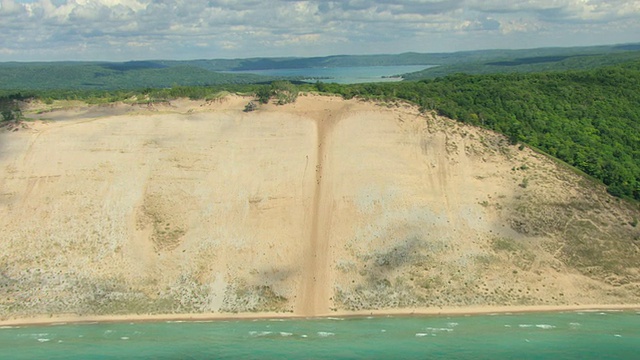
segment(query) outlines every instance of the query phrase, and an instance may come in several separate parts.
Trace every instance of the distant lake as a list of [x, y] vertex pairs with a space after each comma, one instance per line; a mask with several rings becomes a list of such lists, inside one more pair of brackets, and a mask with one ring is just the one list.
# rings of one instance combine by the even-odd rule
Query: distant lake
[[237, 71], [230, 71], [227, 73], [248, 73], [268, 76], [287, 77], [296, 77], [301, 78], [305, 81], [312, 82], [320, 81], [328, 83], [351, 84], [356, 83], [379, 82], [390, 82], [402, 80], [397, 76], [408, 73], [419, 71], [436, 66], [434, 65], [404, 65], [402, 66], [373, 66], [351, 67], [302, 68], [286, 69], [253, 70]]

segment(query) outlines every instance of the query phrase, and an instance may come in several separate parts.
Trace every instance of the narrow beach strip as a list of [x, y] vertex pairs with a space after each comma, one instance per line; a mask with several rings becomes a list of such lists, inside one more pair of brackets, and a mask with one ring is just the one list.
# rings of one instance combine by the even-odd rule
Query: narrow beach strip
[[545, 313], [579, 311], [640, 311], [640, 304], [608, 304], [602, 305], [593, 304], [589, 305], [545, 305], [523, 306], [491, 306], [457, 307], [412, 308], [351, 311], [336, 311], [311, 317], [292, 313], [265, 312], [261, 313], [209, 313], [187, 314], [150, 314], [142, 315], [138, 314], [122, 315], [91, 315], [83, 316], [66, 314], [26, 318], [4, 319], [0, 320], [0, 327], [7, 326], [47, 325], [66, 324], [101, 323], [142, 322], [181, 321], [215, 321], [238, 320], [277, 319], [300, 319], [337, 317], [344, 318], [376, 316], [376, 317], [393, 316], [454, 316], [523, 313]]

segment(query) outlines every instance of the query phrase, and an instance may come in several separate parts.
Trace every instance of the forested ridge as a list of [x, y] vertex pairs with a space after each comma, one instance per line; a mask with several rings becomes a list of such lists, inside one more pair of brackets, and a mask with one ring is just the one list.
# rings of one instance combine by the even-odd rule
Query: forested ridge
[[64, 89], [90, 90], [99, 90], [136, 89], [141, 87], [164, 88], [177, 85], [192, 86], [201, 86], [225, 84], [249, 84], [253, 83], [271, 81], [276, 78], [250, 74], [231, 74], [212, 71], [186, 63], [169, 67], [153, 61], [138, 61], [137, 62], [115, 63], [80, 62], [22, 63], [0, 63], [0, 89], [15, 90], [27, 90], [38, 91]]
[[[466, 123], [484, 127], [505, 134], [515, 143], [524, 143], [549, 154], [581, 170], [606, 184], [609, 192], [613, 195], [640, 200], [640, 86], [640, 60], [624, 64], [580, 71], [475, 75], [457, 74], [435, 79], [412, 82], [356, 84], [346, 85], [318, 83], [297, 85], [299, 90], [338, 94], [346, 98], [358, 97], [383, 100], [403, 99], [419, 105], [423, 111], [433, 110], [440, 114]], [[66, 90], [31, 91], [27, 93], [5, 92], [0, 102], [5, 110], [2, 114], [10, 115], [6, 109], [10, 104], [16, 110], [15, 103], [21, 99], [33, 97], [48, 101], [56, 99], [80, 99], [93, 103], [117, 101], [153, 102], [179, 97], [206, 99], [214, 97], [222, 90], [257, 94], [272, 85], [223, 85], [202, 87], [181, 86], [159, 89], [95, 91]]]
[[[272, 69], [332, 68], [341, 67], [413, 65], [436, 66], [414, 73], [401, 75], [409, 81], [441, 77], [459, 72], [473, 74], [581, 70], [585, 70], [608, 65], [613, 65], [640, 59], [640, 44], [631, 44], [576, 47], [524, 49], [508, 50], [502, 49], [467, 51], [448, 53], [415, 53], [368, 55], [340, 55], [304, 58], [287, 57], [279, 58], [173, 60], [152, 60], [117, 62], [91, 61], [43, 62], [0, 62], [0, 89], [13, 90], [50, 90], [61, 89], [102, 90], [135, 89], [144, 87], [157, 88], [179, 86], [209, 86], [235, 84], [248, 84], [272, 81], [286, 78], [243, 73], [227, 72]], [[302, 80], [304, 77], [290, 77], [285, 80]]]
[[391, 84], [363, 84], [348, 86], [317, 84], [320, 90], [337, 93], [346, 97], [359, 96], [387, 99], [396, 98], [404, 99], [420, 105], [425, 110], [435, 110], [440, 114], [463, 122], [488, 128], [505, 134], [515, 143], [524, 143], [539, 149], [572, 165], [606, 184], [610, 193], [617, 196], [640, 199], [640, 84], [640, 61], [627, 64], [584, 71], [578, 71], [520, 74], [471, 75], [458, 74], [432, 80]]
[[491, 57], [462, 59], [461, 61], [447, 63], [440, 66], [432, 67], [418, 72], [402, 75], [405, 80], [413, 80], [432, 79], [458, 73], [474, 74], [521, 73], [579, 70], [587, 70], [605, 66], [611, 66], [640, 60], [640, 51], [633, 47], [618, 47], [616, 51], [605, 52], [585, 51], [592, 48], [542, 49], [536, 49], [536, 51], [507, 53], [502, 54], [496, 53]]

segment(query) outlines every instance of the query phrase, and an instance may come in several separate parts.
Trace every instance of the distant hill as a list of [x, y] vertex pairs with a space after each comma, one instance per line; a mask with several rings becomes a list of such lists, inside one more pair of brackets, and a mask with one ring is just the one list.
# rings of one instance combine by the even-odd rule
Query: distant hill
[[6, 63], [0, 64], [0, 88], [14, 90], [45, 90], [62, 89], [103, 90], [170, 87], [177, 85], [187, 86], [260, 83], [273, 80], [273, 78], [250, 74], [233, 74], [214, 72], [198, 66], [183, 64], [165, 65], [159, 62], [149, 61], [133, 61], [121, 63], [95, 62], [61, 62], [39, 63]]
[[279, 78], [228, 72], [272, 69], [299, 68], [418, 65], [439, 65], [432, 68], [403, 76], [408, 80], [416, 80], [440, 77], [455, 73], [481, 74], [589, 69], [605, 65], [613, 65], [633, 60], [640, 59], [640, 43], [602, 46], [513, 50], [487, 50], [428, 54], [411, 52], [402, 54], [364, 55], [340, 55], [321, 57], [297, 58], [292, 57], [272, 58], [175, 60], [157, 60], [118, 62], [72, 62], [0, 63], [0, 89], [11, 90], [41, 90], [64, 89], [105, 90], [172, 87], [176, 85], [187, 86], [260, 83], [272, 81]]
[[615, 65], [632, 61], [640, 60], [640, 45], [625, 45], [623, 46], [576, 48], [558, 48], [523, 50], [487, 52], [484, 57], [479, 54], [463, 55], [459, 61], [445, 64], [418, 72], [403, 75], [405, 80], [417, 80], [437, 78], [457, 73], [476, 74], [517, 73], [526, 73], [552, 71], [581, 70], [586, 70], [609, 65]]
[[[207, 60], [175, 61], [160, 61], [156, 63], [168, 66], [183, 65], [191, 65], [214, 71], [239, 71], [272, 69], [367, 66], [429, 65], [440, 65], [439, 70], [433, 69], [423, 73], [452, 73], [446, 69], [460, 70], [466, 68], [471, 64], [483, 64], [494, 67], [487, 72], [503, 72], [498, 66], [530, 65], [540, 63], [557, 63], [572, 58], [605, 56], [618, 58], [618, 54], [625, 54], [629, 52], [640, 51], [640, 44], [598, 46], [509, 50], [484, 50], [447, 53], [423, 53], [409, 52], [400, 54], [362, 55], [340, 55], [321, 57], [299, 58], [258, 58], [225, 60], [221, 59]], [[613, 58], [611, 61], [594, 61], [593, 66], [618, 64]], [[637, 58], [637, 54], [620, 55], [620, 61]], [[589, 68], [586, 62], [577, 67], [568, 67], [573, 69], [584, 68]]]

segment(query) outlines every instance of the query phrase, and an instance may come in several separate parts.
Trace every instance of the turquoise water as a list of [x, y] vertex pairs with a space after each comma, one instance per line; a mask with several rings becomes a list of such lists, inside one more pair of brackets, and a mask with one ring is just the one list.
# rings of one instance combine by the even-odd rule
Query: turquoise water
[[269, 76], [298, 77], [306, 79], [310, 82], [315, 82], [318, 80], [328, 83], [337, 83], [344, 84], [374, 82], [379, 82], [398, 81], [402, 79], [398, 78], [388, 78], [390, 77], [418, 71], [433, 67], [432, 65], [405, 65], [403, 66], [377, 66], [355, 67], [315, 68], [281, 69], [234, 71], [229, 73], [249, 73]]
[[267, 359], [640, 359], [640, 312], [567, 312], [567, 313], [464, 316], [397, 317], [291, 320], [252, 320], [197, 322], [166, 322], [57, 325], [44, 326], [7, 327], [0, 329], [0, 359]]

